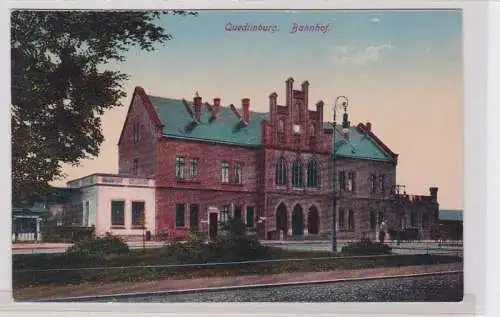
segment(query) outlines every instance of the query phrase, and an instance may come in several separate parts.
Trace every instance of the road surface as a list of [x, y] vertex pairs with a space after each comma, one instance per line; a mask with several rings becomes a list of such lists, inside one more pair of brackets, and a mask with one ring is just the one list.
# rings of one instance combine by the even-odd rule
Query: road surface
[[461, 301], [463, 296], [463, 273], [454, 273], [452, 274], [412, 277], [342, 282], [319, 284], [313, 284], [259, 288], [208, 291], [173, 294], [143, 295], [119, 298], [91, 299], [92, 302], [139, 302], [154, 303], [177, 302], [354, 302], [391, 302], [398, 301], [425, 302]]

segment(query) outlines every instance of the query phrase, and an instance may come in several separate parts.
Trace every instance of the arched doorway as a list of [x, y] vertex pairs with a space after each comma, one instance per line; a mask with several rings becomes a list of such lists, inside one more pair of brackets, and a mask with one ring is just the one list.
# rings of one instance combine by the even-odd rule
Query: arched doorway
[[278, 236], [280, 231], [283, 231], [286, 236], [287, 232], [287, 208], [284, 203], [279, 203], [281, 204], [277, 207], [276, 214], [276, 229]]
[[304, 218], [303, 211], [301, 205], [297, 204], [294, 208], [293, 210], [292, 217], [292, 235], [295, 236], [299, 236], [303, 235], [304, 231]]
[[315, 206], [311, 206], [309, 210], [308, 217], [308, 233], [311, 234], [318, 234], [319, 232], [319, 213], [316, 207]]

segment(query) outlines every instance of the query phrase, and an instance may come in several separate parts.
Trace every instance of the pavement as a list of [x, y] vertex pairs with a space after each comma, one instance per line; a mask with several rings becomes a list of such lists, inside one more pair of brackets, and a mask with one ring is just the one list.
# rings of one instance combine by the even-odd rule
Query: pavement
[[[393, 248], [393, 252], [397, 254], [420, 254], [424, 253], [433, 254], [456, 254], [460, 255], [463, 250], [463, 245], [453, 242], [438, 243], [434, 241], [427, 241], [405, 242], [398, 244], [389, 240], [387, 244]], [[63, 243], [14, 243], [12, 246], [12, 254], [31, 254], [54, 253], [63, 253], [73, 244]], [[302, 251], [331, 251], [331, 242], [325, 240], [307, 241], [282, 241], [264, 240], [260, 242], [264, 245]], [[144, 243], [146, 248], [157, 248], [163, 246], [167, 242], [148, 241]], [[143, 247], [142, 241], [128, 242], [127, 243], [131, 249], [139, 249]], [[339, 252], [349, 241], [339, 240], [337, 246]]]
[[19, 301], [42, 300], [52, 300], [71, 297], [82, 297], [109, 296], [121, 294], [130, 294], [160, 292], [184, 292], [188, 290], [207, 290], [215, 288], [242, 287], [247, 286], [289, 284], [297, 283], [340, 282], [352, 279], [383, 278], [397, 276], [434, 273], [454, 271], [463, 271], [463, 264], [458, 263], [443, 264], [420, 266], [347, 270], [338, 270], [322, 272], [308, 272], [286, 273], [274, 275], [260, 275], [229, 277], [217, 277], [190, 279], [166, 279], [144, 282], [128, 283], [124, 282], [105, 284], [92, 283], [77, 285], [55, 286], [37, 286], [14, 290], [14, 300]]

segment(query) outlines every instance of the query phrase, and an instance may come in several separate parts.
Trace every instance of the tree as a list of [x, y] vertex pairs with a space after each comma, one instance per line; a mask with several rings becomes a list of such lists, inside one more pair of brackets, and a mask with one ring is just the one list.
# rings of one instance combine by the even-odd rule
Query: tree
[[105, 68], [111, 61], [125, 61], [125, 54], [133, 45], [149, 52], [157, 48], [155, 44], [164, 44], [173, 37], [162, 27], [154, 23], [164, 14], [196, 15], [196, 13], [183, 11], [151, 12], [139, 11], [121, 12], [99, 11], [13, 11], [11, 17], [11, 75], [12, 181], [13, 201], [17, 202], [44, 196], [49, 188], [49, 182], [63, 177], [62, 164], [78, 165], [82, 159], [98, 156], [103, 137], [100, 117], [105, 111], [122, 105], [121, 99], [126, 96], [122, 85], [129, 75]]

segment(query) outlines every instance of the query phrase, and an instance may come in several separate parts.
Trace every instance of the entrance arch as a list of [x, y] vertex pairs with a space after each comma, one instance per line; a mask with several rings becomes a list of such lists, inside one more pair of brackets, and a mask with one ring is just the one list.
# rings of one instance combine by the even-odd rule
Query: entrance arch
[[280, 231], [283, 231], [286, 236], [287, 232], [287, 208], [285, 204], [284, 203], [280, 203], [276, 210], [276, 229], [278, 236]]
[[308, 233], [311, 234], [319, 234], [319, 213], [316, 207], [314, 205], [310, 207], [308, 215]]
[[294, 208], [292, 214], [292, 235], [295, 236], [299, 236], [303, 235], [304, 231], [304, 217], [302, 208], [300, 204], [297, 204]]

